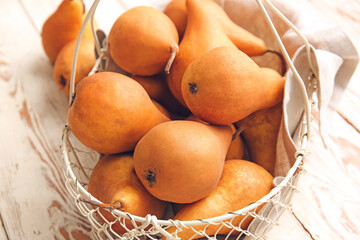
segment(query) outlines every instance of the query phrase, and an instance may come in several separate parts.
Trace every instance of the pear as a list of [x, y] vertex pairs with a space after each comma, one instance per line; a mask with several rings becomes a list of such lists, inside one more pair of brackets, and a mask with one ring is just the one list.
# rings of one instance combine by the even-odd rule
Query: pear
[[187, 0], [186, 5], [188, 13], [188, 19], [185, 34], [179, 46], [179, 53], [176, 57], [172, 65], [167, 79], [169, 87], [172, 93], [179, 102], [186, 106], [181, 91], [181, 84], [184, 72], [189, 65], [195, 60], [210, 50], [217, 47], [226, 46], [236, 48], [236, 47], [225, 33], [218, 20], [213, 15], [209, 14], [203, 6], [204, 1], [200, 0]]
[[243, 140], [240, 135], [237, 135], [237, 130], [234, 124], [229, 125], [231, 126], [233, 134], [233, 138], [229, 148], [226, 155], [226, 160], [235, 159], [244, 159], [245, 155], [245, 145]]
[[[54, 63], [58, 54], [63, 47], [69, 42], [73, 40], [77, 39], [79, 33], [85, 16], [85, 6], [82, 0], [63, 0], [57, 9], [45, 22], [43, 26], [41, 35], [43, 48], [51, 63]], [[92, 37], [92, 34], [90, 25], [89, 23], [86, 27], [84, 34], [84, 38]]]
[[[233, 212], [245, 207], [252, 203], [257, 201], [270, 192], [273, 187], [273, 177], [267, 171], [257, 164], [243, 160], [234, 159], [226, 161], [224, 167], [220, 181], [216, 188], [207, 196], [199, 201], [189, 204], [183, 206], [179, 212], [175, 215], [173, 219], [183, 221], [199, 219], [206, 219], [220, 216], [229, 212]], [[210, 225], [205, 229], [203, 228], [207, 225], [198, 225], [192, 227], [197, 230], [205, 230], [206, 234], [209, 236], [216, 234], [227, 234], [233, 231], [234, 234], [239, 233], [231, 228], [221, 225]], [[241, 223], [245, 216], [241, 215], [235, 217], [231, 222], [232, 225], [237, 226], [241, 225], [241, 229], [246, 229], [251, 221], [253, 217], [248, 217]], [[182, 239], [192, 239], [201, 238], [202, 236], [191, 237], [195, 235], [194, 231], [190, 228], [183, 228], [176, 235]], [[171, 227], [166, 230], [173, 235], [176, 230], [176, 227]], [[262, 207], [257, 207], [258, 212]]]
[[[237, 47], [245, 53], [250, 56], [255, 56], [264, 54], [268, 49], [265, 43], [262, 39], [257, 37], [251, 33], [242, 28], [238, 25], [233, 22], [222, 8], [218, 4], [211, 0], [202, 0], [202, 5], [203, 9], [206, 9], [206, 12], [216, 18], [217, 18], [220, 23], [226, 34]], [[165, 8], [164, 12], [174, 23], [178, 31], [180, 38], [184, 35], [186, 27], [187, 21], [187, 15], [186, 0], [172, 0]]]
[[[245, 155], [245, 146], [243, 141], [239, 134], [235, 135], [237, 132], [237, 131], [236, 127], [232, 124], [231, 125], [230, 124], [232, 131], [233, 134], [233, 138], [229, 148], [226, 155], [226, 160], [233, 159], [243, 159]], [[206, 122], [201, 120], [201, 119], [194, 115], [191, 115], [185, 119], [187, 120], [200, 122], [206, 124], [210, 124]]]
[[134, 75], [130, 77], [138, 82], [146, 90], [149, 95], [151, 99], [155, 100], [167, 109], [172, 115], [179, 116], [187, 116], [191, 114], [189, 110], [177, 101], [170, 91], [167, 84], [165, 74], [159, 74], [152, 76], [140, 76]]
[[209, 51], [196, 60], [187, 68], [182, 80], [182, 94], [187, 105], [191, 112], [203, 120], [213, 124], [224, 125], [236, 122], [244, 118], [255, 111], [273, 106], [282, 101], [285, 81], [283, 77], [274, 70], [266, 68], [261, 68], [248, 56], [239, 50], [231, 47], [220, 47]]
[[171, 116], [169, 112], [160, 104], [154, 100], [152, 100], [152, 102], [160, 112], [168, 118], [171, 119]]
[[[65, 45], [61, 50], [58, 55], [55, 62], [53, 72], [53, 77], [58, 86], [68, 95], [70, 90], [70, 81], [72, 66], [73, 58], [75, 47], [77, 40], [73, 40]], [[79, 81], [88, 75], [92, 69], [95, 63], [96, 59], [95, 60], [94, 44], [93, 39], [86, 38], [81, 41], [79, 51], [77, 57], [77, 63], [75, 77], [75, 87]]]
[[154, 196], [161, 200], [179, 203], [190, 203], [199, 200], [207, 195], [215, 188], [219, 181], [223, 167], [227, 150], [231, 142], [232, 132], [230, 126], [214, 126], [193, 121], [180, 120], [163, 123], [158, 125], [149, 131], [139, 142], [136, 146], [134, 153], [134, 165], [136, 173], [147, 190]]
[[112, 58], [117, 65], [124, 70], [134, 75], [147, 76], [158, 74], [164, 70], [171, 56], [178, 51], [178, 34], [175, 26], [171, 20], [162, 12], [154, 8], [145, 6], [140, 6], [130, 9], [124, 13], [116, 20], [111, 29], [109, 34], [108, 41], [109, 52]]
[[267, 170], [269, 173], [274, 174], [275, 163], [276, 159], [276, 146], [277, 140], [282, 114], [282, 105], [281, 103], [270, 108], [262, 109], [253, 113], [247, 117], [236, 123], [236, 125], [244, 129], [242, 135], [248, 147], [249, 154], [250, 160], [258, 164]]
[[152, 128], [158, 124], [169, 120], [165, 115], [158, 110], [140, 84], [128, 77], [119, 73], [109, 72], [101, 72], [88, 76], [80, 81], [76, 88], [74, 99], [68, 112], [68, 124], [75, 136], [85, 145], [100, 153], [107, 154], [111, 154], [132, 151], [139, 140]]
[[[148, 214], [154, 215], [160, 219], [165, 213], [166, 203], [157, 199], [148, 193], [142, 185], [134, 172], [133, 162], [133, 158], [131, 154], [118, 154], [116, 155], [106, 155], [100, 159], [92, 171], [88, 186], [88, 192], [94, 197], [106, 204], [113, 205], [117, 205], [119, 210], [138, 216], [144, 217]], [[121, 226], [119, 222], [117, 222], [111, 226], [112, 230], [118, 233], [123, 233], [127, 231]], [[105, 217], [107, 221], [115, 221], [115, 219], [111, 213], [105, 210], [100, 208], [101, 214]], [[130, 220], [126, 220], [125, 222], [127, 229], [132, 229], [133, 226]]]
[[183, 39], [182, 38], [185, 32], [187, 20], [186, 0], [173, 0], [168, 3], [163, 12], [172, 20], [175, 25], [179, 35], [179, 39]]

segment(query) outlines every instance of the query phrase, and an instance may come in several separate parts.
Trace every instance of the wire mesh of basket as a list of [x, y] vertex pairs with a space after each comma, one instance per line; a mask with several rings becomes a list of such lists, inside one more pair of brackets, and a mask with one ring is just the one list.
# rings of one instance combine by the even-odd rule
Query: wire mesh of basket
[[[119, 210], [108, 204], [102, 202], [92, 196], [87, 190], [87, 186], [91, 172], [100, 155], [94, 151], [85, 147], [72, 133], [70, 129], [66, 123], [63, 132], [61, 146], [62, 157], [65, 163], [64, 170], [66, 188], [73, 198], [75, 204], [83, 216], [87, 218], [92, 227], [91, 233], [95, 239], [179, 239], [176, 235], [184, 229], [189, 229], [194, 233], [191, 238], [216, 239], [264, 239], [271, 226], [275, 225], [279, 217], [284, 210], [290, 208], [289, 203], [294, 192], [297, 191], [296, 184], [302, 172], [302, 165], [307, 153], [306, 147], [310, 134], [310, 113], [315, 81], [315, 70], [309, 77], [309, 86], [305, 86], [300, 76], [294, 66], [265, 8], [264, 4], [277, 14], [304, 42], [308, 55], [309, 65], [312, 69], [311, 56], [311, 45], [297, 28], [268, 0], [256, 0], [271, 30], [276, 38], [283, 55], [289, 67], [293, 72], [302, 92], [305, 111], [300, 128], [301, 144], [294, 157], [296, 161], [285, 177], [276, 177], [274, 181], [275, 187], [265, 196], [256, 202], [252, 203], [246, 207], [233, 212], [228, 212], [216, 217], [208, 219], [198, 219], [190, 221], [182, 221], [169, 219], [165, 220], [158, 219], [154, 216], [149, 214], [144, 217], [134, 215]], [[95, 0], [85, 19], [78, 38], [74, 54], [70, 87], [70, 105], [74, 98], [75, 80], [74, 82], [78, 50], [85, 26], [91, 20], [98, 59], [89, 75], [105, 69], [108, 57], [106, 42], [100, 42], [95, 32], [93, 21], [95, 11], [100, 0]], [[120, 225], [126, 232], [121, 234], [113, 230], [113, 225]], [[215, 234], [209, 236], [206, 231], [211, 228], [215, 228]], [[169, 233], [167, 229], [173, 226], [177, 229], [174, 233]], [[104, 210], [111, 214], [112, 220], [104, 216]]]

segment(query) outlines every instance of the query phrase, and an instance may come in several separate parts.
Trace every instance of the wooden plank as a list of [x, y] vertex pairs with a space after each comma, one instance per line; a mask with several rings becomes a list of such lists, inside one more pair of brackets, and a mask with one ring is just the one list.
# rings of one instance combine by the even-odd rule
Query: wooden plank
[[266, 233], [265, 238], [270, 240], [274, 239], [279, 240], [284, 240], [295, 239], [308, 240], [313, 239], [311, 236], [289, 209], [286, 209], [279, 218], [277, 222], [277, 225], [273, 225], [270, 230]]
[[0, 6], [0, 16], [7, 16], [7, 21], [1, 21], [0, 28], [2, 35], [0, 42], [0, 57], [1, 61], [0, 88], [1, 105], [0, 110], [0, 143], [2, 147], [0, 154], [0, 175], [2, 175], [0, 197], [0, 210], [5, 228], [9, 239], [75, 239], [89, 239], [89, 225], [76, 209], [65, 188], [62, 177], [62, 167], [58, 148], [61, 137], [61, 129], [65, 121], [67, 106], [67, 99], [57, 87], [52, 79], [52, 69], [42, 50], [40, 37], [29, 21], [18, 2], [12, 1]]
[[[90, 239], [90, 226], [88, 222], [79, 212], [65, 188], [63, 177], [63, 166], [59, 151], [59, 146], [61, 139], [61, 130], [65, 123], [68, 99], [57, 87], [52, 78], [52, 67], [47, 59], [42, 48], [40, 34], [42, 25], [45, 20], [56, 8], [60, 1], [47, 1], [35, 0], [24, 2], [19, 0], [6, 3], [0, 3], [0, 16], [6, 16], [7, 21], [0, 21], [0, 31], [2, 35], [0, 42], [0, 123], [0, 146], [4, 146], [0, 152], [0, 175], [2, 176], [0, 194], [0, 212], [3, 218], [1, 234], [6, 234], [9, 239]], [[102, 11], [102, 16], [118, 16], [119, 7], [113, 0], [112, 5], [113, 15], [106, 10]], [[0, 239], [4, 239], [0, 234]]]
[[310, 156], [305, 160], [304, 167], [306, 173], [301, 176], [298, 185], [299, 192], [294, 194], [292, 205], [295, 214], [305, 227], [310, 232], [314, 239], [357, 239], [360, 235], [360, 220], [358, 216], [360, 215], [360, 182], [358, 177], [360, 173], [360, 163], [357, 158], [360, 154], [360, 146], [353, 143], [360, 143], [360, 135], [340, 117], [337, 113], [334, 117], [334, 122], [330, 136], [327, 142], [329, 148], [327, 150], [323, 145], [317, 130], [316, 122], [313, 123], [314, 135], [309, 146]]
[[348, 123], [350, 125], [358, 132], [360, 133], [360, 114], [357, 110], [359, 107], [360, 99], [358, 91], [359, 91], [360, 87], [360, 85], [358, 79], [360, 79], [360, 74], [356, 73], [353, 77], [353, 79], [350, 84], [350, 85], [346, 91], [346, 92], [339, 107], [338, 112]]
[[[292, 203], [295, 215], [314, 239], [358, 239], [360, 235], [360, 222], [358, 217], [360, 213], [360, 184], [359, 180], [360, 166], [358, 159], [360, 152], [360, 124], [360, 112], [358, 106], [360, 102], [360, 66], [358, 66], [350, 82], [343, 99], [338, 108], [339, 115], [335, 114], [333, 119], [326, 119], [332, 122], [328, 144], [328, 148], [324, 147], [319, 135], [315, 133], [309, 149], [312, 153], [309, 158], [303, 165], [307, 172], [301, 177], [298, 185], [299, 193], [295, 193]], [[312, 1], [299, 1], [295, 3], [301, 7], [317, 10], [317, 14], [327, 22], [329, 26], [333, 24], [341, 26], [342, 30], [347, 33], [360, 53], [360, 32], [353, 29], [360, 29], [360, 3], [356, 1], [328, 1], [324, 0]], [[317, 129], [317, 123], [313, 122], [313, 128]]]
[[[308, 8], [315, 9], [317, 13], [323, 20], [327, 22], [329, 26], [334, 25], [342, 26], [341, 28], [349, 37], [360, 54], [360, 31], [356, 31], [360, 28], [360, 2], [352, 0], [338, 1], [316, 0], [318, 1], [301, 1], [299, 0], [295, 2]], [[359, 131], [360, 127], [360, 112], [358, 109], [358, 105], [360, 102], [360, 65], [359, 65], [352, 77], [343, 99], [339, 106], [338, 110], [341, 116]]]
[[[90, 225], [76, 209], [64, 186], [62, 175], [63, 170], [58, 148], [67, 109], [67, 98], [57, 87], [52, 79], [52, 68], [42, 50], [39, 32], [44, 21], [51, 11], [56, 8], [60, 0], [54, 1], [33, 0], [24, 2], [19, 0], [0, 3], [0, 16], [7, 16], [7, 21], [0, 21], [0, 31], [2, 35], [0, 41], [0, 147], [0, 173], [2, 177], [0, 193], [0, 213], [3, 220], [0, 229], [0, 239], [89, 239]], [[321, 160], [305, 162], [305, 167], [308, 173], [301, 179], [300, 192], [294, 196], [293, 206], [296, 217], [287, 211], [279, 220], [279, 225], [274, 227], [268, 234], [268, 239], [305, 239], [318, 238], [325, 239], [342, 238], [355, 239], [359, 232], [359, 204], [355, 197], [359, 195], [359, 174], [358, 157], [360, 153], [359, 146], [359, 135], [337, 115], [331, 139], [335, 146], [331, 146], [331, 151], [320, 148], [321, 142], [317, 136], [314, 141], [314, 155]], [[100, 3], [97, 15], [99, 26], [107, 31], [114, 20], [124, 9], [123, 1], [107, 0]], [[355, 108], [359, 96], [358, 83], [351, 81], [352, 102], [342, 115], [348, 117], [350, 123], [357, 123], [359, 111]], [[358, 18], [356, 1], [347, 0], [356, 6], [345, 13], [348, 17], [345, 21]], [[347, 27], [349, 32], [352, 27], [358, 26], [358, 22], [354, 21]], [[126, 2], [126, 7], [132, 7], [136, 2]], [[353, 31], [355, 38], [360, 40], [359, 32]], [[324, 12], [331, 4], [321, 1], [325, 5]], [[159, 1], [157, 5], [160, 9], [163, 3]], [[336, 12], [342, 3], [337, 3]], [[330, 6], [329, 14], [335, 11]], [[92, 1], [86, 1], [88, 8]], [[295, 217], [301, 220], [301, 225]], [[315, 1], [314, 6], [319, 3]]]

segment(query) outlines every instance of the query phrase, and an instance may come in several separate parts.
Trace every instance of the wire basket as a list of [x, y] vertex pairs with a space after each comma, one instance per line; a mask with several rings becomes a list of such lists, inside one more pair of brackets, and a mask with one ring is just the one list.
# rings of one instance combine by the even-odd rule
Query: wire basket
[[[302, 164], [307, 154], [306, 147], [310, 134], [310, 114], [312, 97], [314, 90], [313, 84], [316, 78], [310, 55], [313, 48], [302, 34], [269, 0], [256, 0], [257, 3], [278, 43], [284, 57], [299, 84], [303, 97], [305, 112], [300, 128], [301, 144], [294, 157], [295, 162], [285, 177], [275, 177], [274, 182], [275, 186], [266, 196], [242, 209], [209, 219], [201, 219], [189, 221], [170, 220], [160, 220], [149, 214], [144, 217], [136, 216], [129, 213], [108, 207], [90, 194], [86, 189], [92, 169], [101, 155], [83, 146], [71, 132], [66, 123], [62, 133], [61, 151], [65, 166], [65, 186], [73, 198], [75, 204], [83, 216], [87, 218], [92, 227], [91, 233], [95, 239], [179, 239], [176, 234], [184, 228], [193, 229], [193, 237], [207, 239], [263, 239], [271, 226], [275, 224], [282, 212], [289, 207], [289, 202], [296, 188], [296, 184], [302, 170]], [[303, 40], [307, 52], [309, 65], [313, 73], [309, 77], [310, 87], [305, 85], [286, 51], [284, 46], [264, 5], [264, 3]], [[93, 20], [95, 11], [100, 0], [94, 0], [81, 29], [78, 37], [74, 54], [70, 84], [70, 97], [69, 102], [71, 103], [74, 97], [75, 81], [74, 82], [78, 50], [85, 26], [91, 21], [97, 55], [95, 66], [89, 75], [97, 71], [104, 71], [107, 60], [107, 53], [106, 42], [100, 43], [94, 28]], [[116, 223], [125, 228], [127, 232], [121, 235], [113, 231], [111, 226]], [[101, 207], [112, 214], [114, 221], [107, 221], [100, 209]], [[206, 235], [206, 229], [213, 225], [219, 230], [211, 236]], [[242, 222], [252, 220], [246, 230], [241, 228]], [[171, 234], [165, 230], [174, 225], [177, 230]], [[225, 227], [231, 231], [226, 235], [219, 234]], [[133, 226], [132, 230], [125, 224], [129, 220]], [[243, 216], [240, 224], [236, 222], [236, 217]], [[97, 203], [99, 207], [94, 207], [93, 203]]]

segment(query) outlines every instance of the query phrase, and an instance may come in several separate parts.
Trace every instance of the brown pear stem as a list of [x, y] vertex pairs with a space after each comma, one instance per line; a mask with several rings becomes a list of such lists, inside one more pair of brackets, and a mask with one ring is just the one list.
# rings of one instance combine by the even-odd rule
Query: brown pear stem
[[170, 73], [170, 69], [174, 61], [176, 56], [177, 48], [173, 46], [171, 48], [171, 55], [165, 67], [164, 71], [168, 74]]
[[244, 127], [240, 126], [242, 127], [239, 127], [233, 135], [232, 137], [232, 141], [236, 138], [244, 131]]
[[275, 54], [276, 55], [280, 58], [281, 62], [281, 75], [284, 76], [286, 72], [286, 62], [283, 55], [279, 52], [271, 49], [269, 49], [265, 51], [264, 54], [269, 53]]
[[123, 210], [122, 205], [120, 201], [116, 201], [113, 203], [112, 204], [100, 203], [97, 202], [83, 197], [79, 198], [79, 200], [85, 203], [88, 203], [94, 206], [101, 208], [112, 210], [114, 209]]

